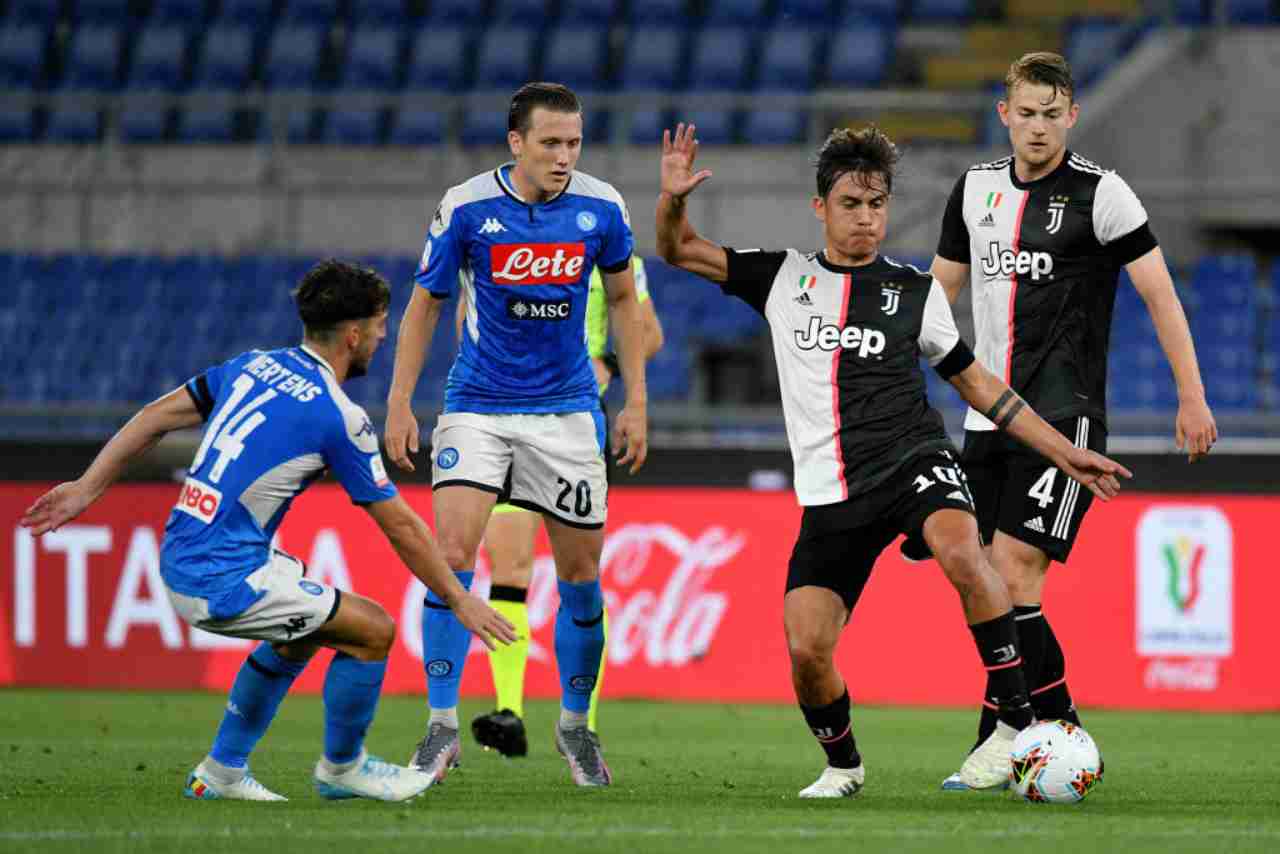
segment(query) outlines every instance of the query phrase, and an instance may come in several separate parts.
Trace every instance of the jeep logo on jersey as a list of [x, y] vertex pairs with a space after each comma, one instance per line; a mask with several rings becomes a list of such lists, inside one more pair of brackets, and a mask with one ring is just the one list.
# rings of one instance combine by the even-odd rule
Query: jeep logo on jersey
[[1053, 269], [1053, 259], [1049, 253], [1021, 250], [1016, 253], [1008, 249], [1001, 249], [998, 242], [992, 241], [989, 245], [987, 256], [982, 259], [981, 266], [982, 272], [989, 278], [1000, 276], [1008, 278], [1012, 275], [1023, 275], [1030, 273], [1032, 281], [1038, 281], [1043, 277], [1050, 277]]
[[528, 285], [547, 284], [575, 284], [580, 280], [585, 261], [585, 243], [494, 244], [490, 248], [490, 260], [493, 281], [498, 284]]
[[507, 314], [509, 318], [516, 320], [546, 320], [555, 321], [567, 319], [571, 314], [571, 302], [567, 300], [544, 300], [509, 298], [507, 302]]
[[796, 330], [797, 345], [804, 350], [819, 349], [825, 351], [834, 351], [837, 347], [847, 350], [856, 350], [859, 356], [863, 358], [882, 353], [886, 342], [884, 334], [876, 329], [866, 329], [856, 326], [847, 326], [842, 329], [836, 325], [823, 323], [820, 317], [812, 315], [807, 329], [803, 331]]

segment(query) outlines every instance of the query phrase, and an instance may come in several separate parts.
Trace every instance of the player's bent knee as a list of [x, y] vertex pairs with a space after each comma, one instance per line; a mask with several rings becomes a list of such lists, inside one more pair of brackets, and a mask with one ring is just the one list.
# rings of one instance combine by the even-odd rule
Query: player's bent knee
[[371, 654], [376, 656], [375, 660], [380, 660], [388, 657], [395, 640], [397, 628], [395, 622], [386, 612], [382, 611], [378, 618], [373, 621], [369, 645]]
[[947, 544], [936, 555], [938, 560], [950, 582], [959, 590], [969, 590], [982, 586], [989, 576], [995, 576], [979, 548], [970, 543]]

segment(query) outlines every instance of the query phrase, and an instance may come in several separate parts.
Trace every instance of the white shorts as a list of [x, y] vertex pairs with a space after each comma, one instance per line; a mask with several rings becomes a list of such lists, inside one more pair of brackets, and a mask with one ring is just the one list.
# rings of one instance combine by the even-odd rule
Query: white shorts
[[244, 583], [264, 594], [249, 608], [229, 620], [210, 619], [207, 600], [168, 590], [170, 600], [178, 614], [190, 624], [214, 634], [279, 643], [292, 642], [311, 634], [330, 620], [337, 611], [340, 594], [337, 589], [304, 578], [305, 566], [302, 561], [280, 550], [273, 550], [269, 562], [248, 576]]
[[543, 513], [573, 527], [595, 529], [603, 527], [607, 513], [606, 462], [604, 458], [605, 432], [603, 412], [597, 411], [556, 414], [494, 414], [456, 413], [441, 415], [432, 437], [433, 465], [433, 490], [449, 485], [465, 485], [491, 492], [510, 504]]

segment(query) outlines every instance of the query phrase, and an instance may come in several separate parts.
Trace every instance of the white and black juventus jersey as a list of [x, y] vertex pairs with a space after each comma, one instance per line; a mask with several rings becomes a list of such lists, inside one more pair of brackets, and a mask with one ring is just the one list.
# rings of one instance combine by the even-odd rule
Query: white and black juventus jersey
[[786, 427], [795, 469], [794, 482], [800, 505], [824, 505], [842, 501], [872, 488], [919, 454], [951, 447], [940, 416], [928, 405], [919, 357], [923, 355], [946, 378], [969, 366], [975, 357], [960, 339], [943, 289], [928, 274], [881, 256], [869, 265], [854, 267], [833, 266], [819, 253], [726, 249], [728, 278], [722, 289], [754, 306], [769, 322], [779, 374]]
[[[1141, 202], [1120, 177], [1067, 150], [1060, 166], [1040, 179], [1024, 183], [1015, 176], [1013, 157], [971, 167], [958, 181], [946, 207], [937, 254], [945, 259], [970, 265], [977, 358], [993, 373], [1002, 378], [1048, 421], [1083, 415], [1098, 419], [1105, 427], [1105, 390], [1109, 336], [1119, 270], [1157, 246]], [[991, 430], [996, 427], [979, 412], [968, 411], [966, 429]]]

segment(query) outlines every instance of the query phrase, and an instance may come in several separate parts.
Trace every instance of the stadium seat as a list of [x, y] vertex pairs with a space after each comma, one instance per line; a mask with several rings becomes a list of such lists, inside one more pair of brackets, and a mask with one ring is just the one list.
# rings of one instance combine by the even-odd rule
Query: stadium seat
[[748, 70], [753, 58], [750, 52], [748, 35], [745, 30], [734, 28], [708, 28], [699, 35], [693, 54], [689, 88], [705, 90], [740, 90], [746, 87]]
[[475, 0], [429, 0], [428, 7], [428, 25], [442, 25], [452, 27], [478, 23], [485, 12], [486, 4], [475, 2]]
[[406, 83], [408, 89], [445, 90], [456, 90], [464, 85], [466, 78], [466, 60], [469, 55], [468, 40], [464, 31], [457, 28], [442, 28], [428, 25], [421, 30], [411, 43]]
[[774, 145], [798, 143], [805, 140], [807, 129], [807, 117], [804, 112], [796, 110], [754, 110], [747, 114], [743, 137], [745, 143], [751, 145]]
[[32, 89], [41, 81], [44, 52], [47, 40], [47, 30], [40, 25], [6, 22], [0, 29], [0, 86], [10, 89]]
[[313, 87], [317, 74], [323, 35], [320, 30], [310, 27], [286, 27], [282, 25], [276, 32], [270, 43], [263, 71], [264, 84], [271, 89], [305, 90]]
[[151, 26], [142, 32], [133, 51], [134, 59], [128, 82], [129, 89], [147, 89], [176, 90], [182, 81], [184, 53], [186, 44], [185, 30], [177, 26]]
[[142, 143], [162, 141], [166, 135], [170, 110], [166, 108], [148, 106], [144, 107], [127, 107], [119, 116], [121, 137], [127, 142]]
[[[481, 146], [496, 146], [505, 144], [507, 129], [507, 113], [494, 109], [481, 109], [469, 110], [464, 119], [461, 136], [463, 144]], [[499, 92], [492, 92], [497, 97], [509, 97], [509, 92], [503, 90]]]
[[688, 111], [684, 118], [685, 122], [696, 125], [696, 135], [700, 142], [710, 144], [727, 144], [735, 141], [735, 116], [733, 111], [721, 109], [704, 109]]
[[388, 90], [395, 88], [401, 63], [399, 54], [400, 36], [396, 29], [386, 28], [356, 30], [349, 36], [347, 57], [343, 67], [342, 85], [349, 89]]
[[173, 24], [190, 26], [204, 21], [207, 11], [207, 5], [205, 0], [154, 0], [152, 8], [151, 23], [163, 25]]
[[312, 27], [317, 29], [328, 30], [334, 22], [337, 16], [339, 0], [287, 0], [281, 21], [281, 26], [298, 27]]
[[219, 13], [218, 24], [223, 25], [234, 25], [258, 28], [266, 27], [271, 21], [273, 13], [273, 0], [223, 0], [219, 5]]
[[605, 87], [605, 49], [604, 32], [598, 29], [574, 26], [557, 28], [550, 34], [545, 51], [541, 78], [560, 82], [574, 89], [589, 90], [598, 90]]
[[956, 23], [968, 21], [973, 15], [973, 0], [915, 0], [912, 6], [912, 13], [914, 21], [918, 23]]
[[513, 89], [532, 79], [532, 65], [535, 31], [527, 28], [495, 27], [486, 31], [482, 37], [478, 55], [475, 78], [475, 87], [482, 89]]
[[108, 90], [115, 87], [117, 80], [117, 72], [121, 51], [121, 32], [119, 27], [96, 25], [79, 27], [72, 35], [70, 49], [68, 53], [62, 87], [71, 90]]
[[831, 57], [827, 72], [827, 83], [832, 86], [869, 87], [878, 84], [884, 77], [888, 67], [891, 38], [888, 31], [878, 26], [864, 24], [843, 29], [837, 32], [828, 53]]
[[720, 26], [749, 26], [754, 27], [762, 25], [767, 17], [768, 0], [708, 0], [706, 8], [706, 21], [709, 25]]
[[621, 87], [626, 90], [672, 90], [681, 82], [682, 31], [674, 29], [656, 29], [640, 28], [633, 31], [628, 41], [628, 50], [621, 73]]
[[0, 109], [0, 141], [7, 142], [26, 142], [32, 140], [34, 133], [33, 113], [30, 109], [6, 106]]
[[776, 28], [766, 35], [760, 51], [760, 67], [758, 85], [762, 88], [799, 91], [807, 91], [813, 88], [815, 58], [819, 55], [817, 37], [813, 31], [796, 28]]
[[229, 142], [234, 139], [235, 123], [235, 114], [230, 108], [204, 108], [186, 110], [181, 114], [178, 125], [178, 137], [181, 141], [191, 143], [212, 143]]
[[540, 29], [550, 20], [550, 12], [553, 5], [551, 0], [495, 0], [490, 20], [497, 26], [521, 26]]
[[84, 108], [70, 107], [56, 108], [50, 112], [47, 131], [48, 139], [55, 142], [67, 142], [84, 143], [97, 141], [101, 132], [102, 119], [99, 111]]
[[205, 89], [239, 91], [247, 86], [251, 69], [253, 46], [251, 30], [242, 26], [217, 26], [210, 29], [202, 48], [196, 51], [197, 59], [194, 74], [194, 88]]
[[636, 145], [653, 145], [661, 141], [663, 130], [672, 127], [669, 116], [663, 111], [651, 109], [638, 109], [630, 111], [629, 115], [630, 125], [627, 135], [628, 141]]
[[861, 22], [869, 22], [884, 25], [895, 25], [901, 13], [900, 0], [836, 0], [837, 4], [835, 19], [843, 26]]
[[127, 22], [130, 16], [130, 0], [77, 0], [75, 4], [76, 19], [82, 25], [87, 23], [98, 24], [123, 24]]
[[446, 124], [444, 116], [435, 111], [403, 108], [393, 118], [388, 142], [397, 145], [433, 145], [441, 143], [445, 137]]
[[381, 127], [383, 110], [379, 109], [335, 109], [330, 111], [325, 124], [324, 141], [329, 143], [363, 145], [374, 145], [380, 142]]
[[1230, 23], [1251, 25], [1263, 25], [1275, 23], [1280, 19], [1280, 15], [1275, 10], [1275, 5], [1267, 0], [1226, 0], [1226, 13], [1227, 19]]
[[1090, 86], [1099, 79], [1105, 71], [1122, 53], [1130, 33], [1128, 24], [1100, 21], [1088, 21], [1075, 26], [1066, 43], [1066, 57], [1071, 64], [1073, 75], [1078, 85], [1083, 88]]
[[54, 24], [59, 16], [61, 3], [45, 0], [13, 0], [8, 5], [8, 19], [13, 22], [38, 25], [46, 29]]
[[409, 19], [404, 0], [360, 0], [351, 4], [352, 23], [356, 28], [367, 27], [406, 27]]
[[687, 0], [644, 0], [644, 2], [634, 2], [630, 3], [629, 19], [633, 25], [659, 25], [687, 27], [689, 23]]
[[611, 24], [618, 16], [618, 11], [622, 0], [564, 0], [561, 4], [561, 21], [565, 24], [588, 24], [602, 27]]
[[827, 29], [835, 19], [832, 16], [832, 0], [782, 0], [778, 5], [777, 20], [780, 26], [807, 27], [817, 29]]

